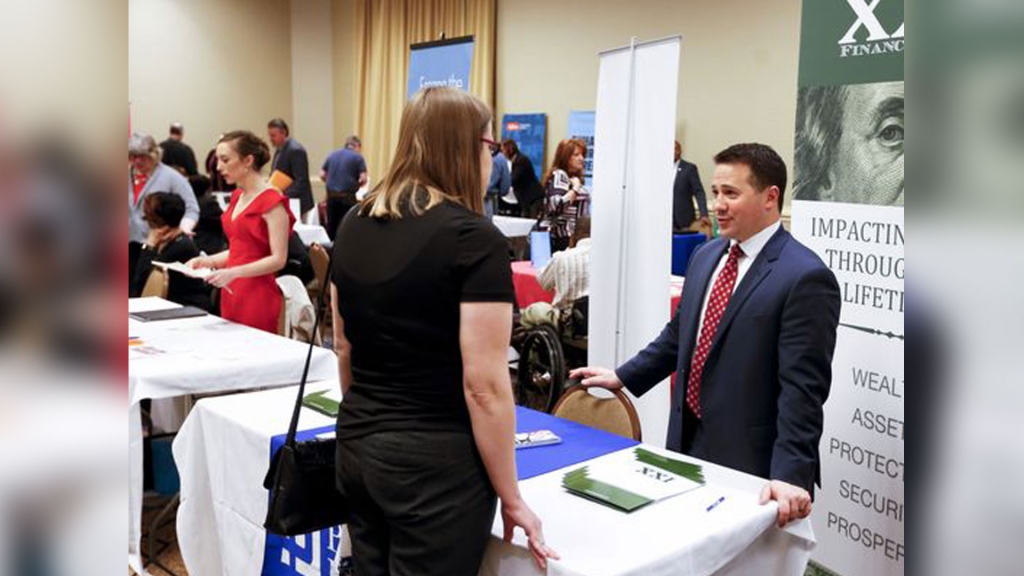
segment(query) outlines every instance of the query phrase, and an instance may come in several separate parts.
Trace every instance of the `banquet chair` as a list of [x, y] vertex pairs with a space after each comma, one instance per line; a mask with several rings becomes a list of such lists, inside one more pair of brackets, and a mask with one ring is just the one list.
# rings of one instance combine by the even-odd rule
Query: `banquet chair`
[[162, 268], [154, 267], [149, 275], [141, 293], [141, 297], [158, 297], [166, 299], [168, 295], [169, 287], [169, 279], [168, 272]]
[[602, 398], [591, 394], [589, 390], [577, 384], [566, 389], [552, 411], [553, 415], [604, 431], [641, 441], [641, 430], [639, 418], [634, 406], [626, 394], [620, 390], [612, 391], [614, 397]]

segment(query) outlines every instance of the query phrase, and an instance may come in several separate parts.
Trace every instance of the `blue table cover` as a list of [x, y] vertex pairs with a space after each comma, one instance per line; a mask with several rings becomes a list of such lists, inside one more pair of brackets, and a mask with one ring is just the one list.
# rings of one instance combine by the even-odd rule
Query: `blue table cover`
[[516, 461], [519, 480], [524, 480], [616, 451], [640, 444], [637, 441], [592, 428], [544, 413], [517, 406], [516, 410], [517, 420], [516, 431], [520, 433], [544, 429], [550, 430], [562, 439], [562, 443], [551, 445], [516, 449]]

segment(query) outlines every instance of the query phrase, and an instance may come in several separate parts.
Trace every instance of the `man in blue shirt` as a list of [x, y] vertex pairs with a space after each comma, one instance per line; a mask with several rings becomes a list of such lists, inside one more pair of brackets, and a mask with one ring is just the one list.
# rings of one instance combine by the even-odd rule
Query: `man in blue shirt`
[[496, 208], [498, 204], [498, 199], [508, 194], [511, 187], [511, 174], [508, 160], [495, 145], [491, 150], [493, 164], [484, 204], [486, 217], [491, 218], [496, 212]]
[[367, 168], [361, 153], [361, 140], [354, 135], [346, 140], [345, 147], [331, 152], [323, 163], [321, 174], [321, 179], [326, 183], [327, 193], [327, 219], [326, 226], [329, 237], [333, 242], [338, 227], [345, 215], [357, 202], [356, 193], [367, 181]]

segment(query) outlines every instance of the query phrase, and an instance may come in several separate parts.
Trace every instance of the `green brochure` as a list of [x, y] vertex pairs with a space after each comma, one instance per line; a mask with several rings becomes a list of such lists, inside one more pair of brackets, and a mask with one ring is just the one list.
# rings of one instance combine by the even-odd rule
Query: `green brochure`
[[302, 402], [303, 406], [307, 407], [330, 417], [337, 417], [339, 410], [339, 402], [329, 397], [325, 396], [329, 391], [326, 390], [309, 394], [304, 397]]

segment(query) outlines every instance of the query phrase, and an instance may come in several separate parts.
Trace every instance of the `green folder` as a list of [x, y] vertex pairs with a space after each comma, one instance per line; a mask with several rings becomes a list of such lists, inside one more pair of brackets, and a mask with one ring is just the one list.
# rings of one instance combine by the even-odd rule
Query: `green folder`
[[330, 398], [323, 396], [329, 391], [326, 390], [309, 394], [304, 397], [302, 402], [303, 406], [310, 408], [327, 416], [336, 418], [339, 411], [339, 402]]
[[634, 511], [654, 501], [634, 493], [588, 477], [586, 466], [564, 474], [562, 485], [567, 491], [573, 494], [627, 513]]

